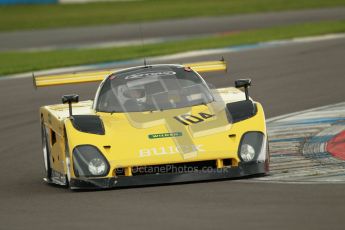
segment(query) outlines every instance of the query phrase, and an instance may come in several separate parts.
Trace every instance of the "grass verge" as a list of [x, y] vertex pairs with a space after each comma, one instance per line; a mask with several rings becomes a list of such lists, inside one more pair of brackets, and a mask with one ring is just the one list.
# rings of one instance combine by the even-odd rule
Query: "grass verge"
[[50, 28], [69, 27], [95, 25], [114, 24], [118, 23], [135, 22], [194, 17], [205, 16], [215, 16], [262, 12], [317, 8], [345, 6], [345, 0], [230, 0], [186, 0], [145, 0], [144, 1], [114, 2], [79, 4], [36, 5], [0, 6], [0, 31], [20, 30]]
[[61, 67], [114, 61], [156, 56], [201, 49], [217, 48], [231, 46], [274, 40], [325, 34], [332, 33], [345, 33], [345, 21], [327, 21], [325, 22], [302, 24], [264, 29], [247, 31], [232, 34], [180, 41], [162, 43], [143, 46], [118, 47], [114, 48], [91, 49], [46, 51], [36, 52], [6, 52], [0, 53], [0, 75], [12, 74], [16, 73]]

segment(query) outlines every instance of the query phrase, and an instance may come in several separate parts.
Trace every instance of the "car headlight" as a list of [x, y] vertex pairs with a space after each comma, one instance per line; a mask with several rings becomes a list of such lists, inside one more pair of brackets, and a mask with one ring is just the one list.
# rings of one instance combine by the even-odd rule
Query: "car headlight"
[[255, 156], [255, 151], [254, 147], [248, 144], [244, 144], [241, 146], [240, 155], [243, 161], [247, 162], [253, 160]]
[[107, 168], [106, 163], [102, 160], [98, 158], [95, 158], [91, 160], [88, 165], [89, 172], [93, 175], [99, 176], [105, 173]]
[[246, 132], [242, 137], [239, 148], [239, 158], [244, 162], [248, 162], [256, 160], [260, 159], [259, 158], [259, 156], [262, 151], [263, 144], [264, 140], [264, 134], [260, 132]]
[[110, 168], [109, 164], [105, 158], [102, 154], [96, 147], [89, 145], [81, 145], [74, 148], [73, 153], [73, 160], [74, 172], [77, 177], [83, 176], [88, 177], [97, 177], [106, 176], [108, 173]]

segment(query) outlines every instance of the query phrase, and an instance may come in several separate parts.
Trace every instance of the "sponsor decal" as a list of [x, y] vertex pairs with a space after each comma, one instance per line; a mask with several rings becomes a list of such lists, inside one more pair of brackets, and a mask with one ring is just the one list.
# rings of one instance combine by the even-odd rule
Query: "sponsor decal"
[[173, 132], [171, 133], [164, 133], [154, 134], [150, 134], [148, 135], [149, 139], [165, 138], [170, 137], [175, 137], [182, 136], [182, 132]]
[[176, 75], [176, 72], [172, 71], [163, 71], [161, 72], [154, 72], [140, 73], [129, 75], [124, 78], [127, 79], [138, 79], [146, 77], [156, 77], [167, 76]]
[[205, 151], [202, 147], [204, 146], [202, 145], [187, 145], [183, 146], [177, 146], [179, 147], [173, 146], [169, 146], [165, 147], [165, 146], [153, 148], [141, 149], [139, 151], [139, 156], [142, 157], [159, 156], [164, 155], [168, 155], [177, 154], [185, 152], [205, 152]]

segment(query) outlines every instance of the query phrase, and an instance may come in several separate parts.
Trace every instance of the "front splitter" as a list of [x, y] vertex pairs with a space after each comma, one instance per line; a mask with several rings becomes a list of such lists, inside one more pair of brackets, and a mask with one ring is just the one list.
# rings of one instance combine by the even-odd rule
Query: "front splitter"
[[206, 181], [215, 180], [219, 180], [239, 178], [249, 176], [264, 174], [268, 173], [268, 168], [266, 162], [258, 163], [241, 164], [237, 167], [226, 168], [203, 171], [180, 173], [158, 174], [139, 175], [133, 176], [122, 176], [107, 178], [75, 178], [71, 179], [70, 184], [70, 189], [101, 189], [114, 188], [129, 187], [138, 186], [181, 183], [186, 182]]

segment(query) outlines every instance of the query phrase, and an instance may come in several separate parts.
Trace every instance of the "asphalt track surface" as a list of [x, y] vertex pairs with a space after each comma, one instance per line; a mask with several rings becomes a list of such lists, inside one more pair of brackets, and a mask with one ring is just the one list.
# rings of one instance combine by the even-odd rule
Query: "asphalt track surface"
[[[41, 150], [39, 117], [38, 110], [39, 106], [48, 104], [59, 103], [61, 95], [69, 93], [78, 93], [83, 100], [92, 98], [96, 90], [96, 84], [91, 84], [45, 88], [35, 91], [30, 78], [0, 80], [0, 138], [1, 142], [0, 149], [0, 229], [127, 229], [287, 229], [344, 229], [345, 221], [344, 217], [345, 205], [344, 193], [345, 184], [289, 184], [259, 183], [242, 180], [232, 180], [224, 181], [135, 188], [117, 190], [78, 192], [45, 184], [42, 180], [44, 169]], [[229, 54], [224, 57], [230, 62], [230, 73], [210, 74], [204, 78], [219, 87], [230, 86], [235, 78], [244, 77], [251, 77], [254, 84], [250, 91], [252, 96], [263, 103], [268, 117], [344, 101], [345, 70], [344, 66], [345, 48], [345, 38], [326, 41], [289, 45], [273, 48], [266, 48]], [[212, 56], [190, 59], [188, 61], [215, 59], [219, 56]]]
[[164, 21], [156, 22], [142, 23], [141, 27], [137, 24], [128, 24], [101, 26], [42, 30], [34, 31], [6, 32], [0, 33], [0, 51], [10, 50], [33, 49], [52, 49], [76, 47], [84, 47], [102, 44], [114, 45], [119, 43], [124, 44], [131, 42], [140, 42], [142, 36], [140, 32], [143, 31], [143, 37], [148, 41], [152, 39], [175, 39], [192, 36], [197, 36], [218, 33], [228, 33], [241, 30], [256, 29], [275, 26], [280, 26], [308, 22], [314, 22], [324, 20], [334, 20], [345, 19], [345, 7], [339, 8], [319, 9], [281, 12], [271, 13], [262, 13], [246, 15], [216, 17], [208, 18], [210, 17]]

